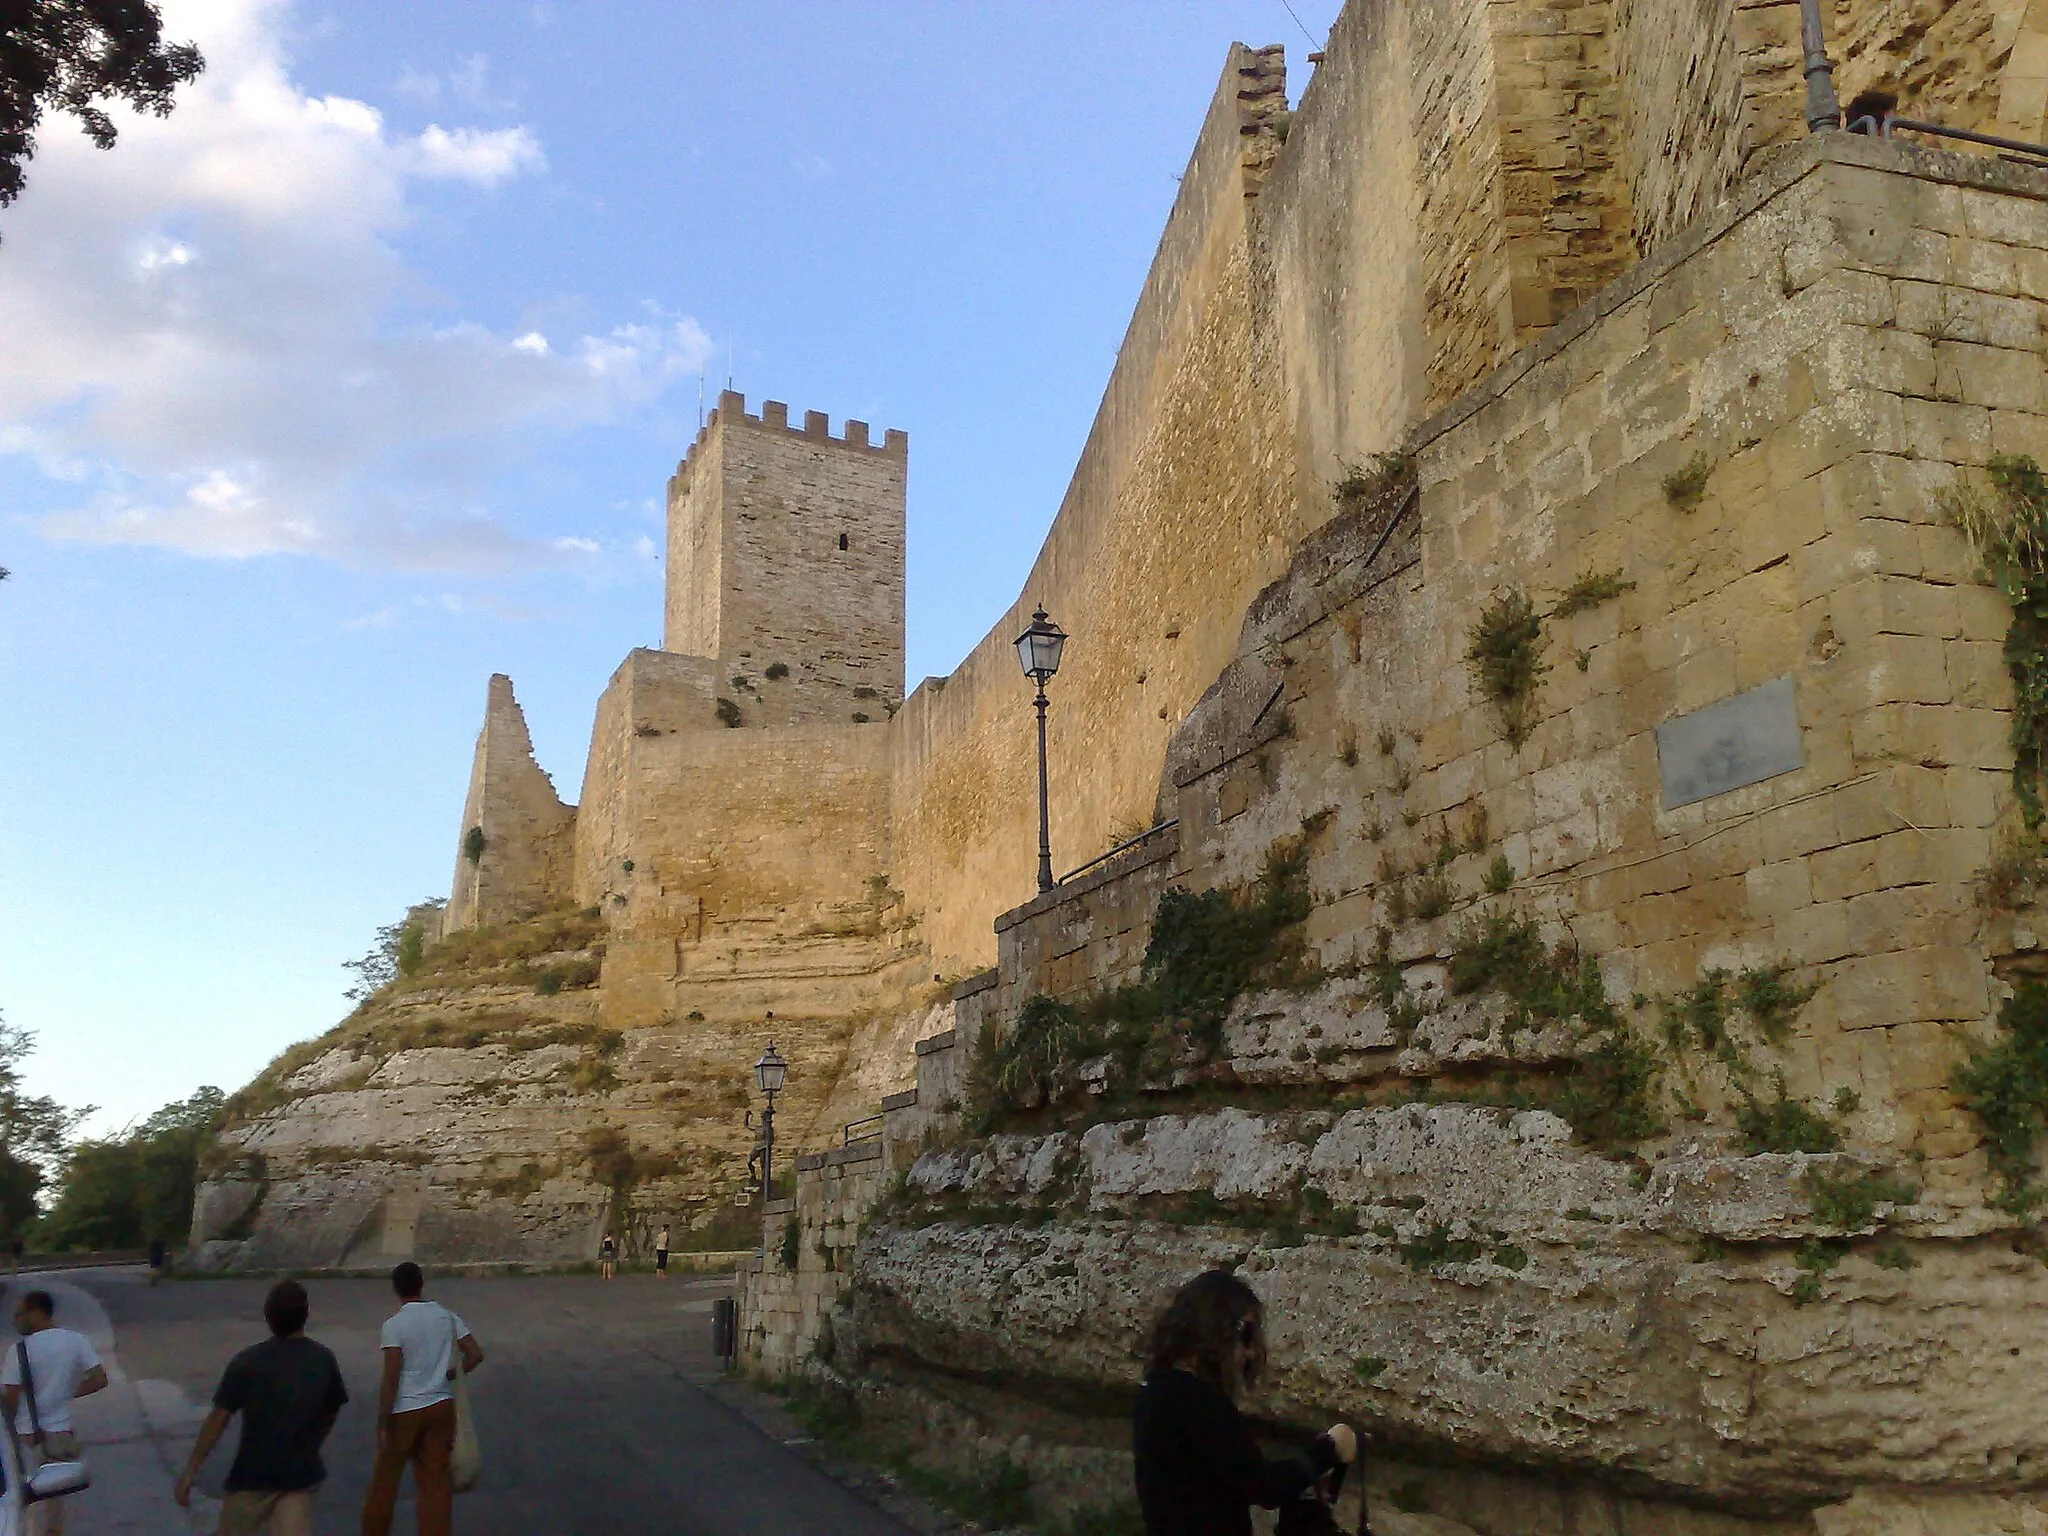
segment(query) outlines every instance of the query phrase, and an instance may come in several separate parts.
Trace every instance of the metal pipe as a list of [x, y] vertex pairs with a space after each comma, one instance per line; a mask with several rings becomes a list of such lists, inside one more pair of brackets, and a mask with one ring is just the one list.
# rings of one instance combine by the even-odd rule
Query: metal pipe
[[1842, 113], [1832, 76], [1832, 66], [1828, 56], [1819, 0], [1801, 0], [1802, 42], [1804, 57], [1803, 70], [1806, 82], [1806, 123], [1810, 133], [1840, 129]]
[[1060, 877], [1058, 883], [1063, 884], [1090, 870], [1121, 853], [1144, 842], [1160, 832], [1179, 825], [1176, 818], [1161, 822], [1130, 838], [1126, 839]]
[[1901, 129], [1971, 142], [2048, 161], [2048, 145], [2032, 143], [1914, 120], [1890, 117], [1882, 123], [1883, 137], [1889, 137], [1891, 130]]
[[1047, 718], [1048, 700], [1044, 690], [1044, 681], [1042, 677], [1037, 680], [1035, 704], [1037, 715], [1039, 799], [1039, 843], [1038, 888], [1041, 893], [1054, 889], [1049, 840], [1049, 815], [1047, 753]]

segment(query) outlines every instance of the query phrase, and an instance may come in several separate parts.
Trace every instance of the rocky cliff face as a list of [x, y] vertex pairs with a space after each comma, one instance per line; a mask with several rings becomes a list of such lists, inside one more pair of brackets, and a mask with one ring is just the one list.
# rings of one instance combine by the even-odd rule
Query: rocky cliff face
[[[1699, 1131], [1668, 1138], [1625, 1163], [1574, 1146], [1569, 1126], [1551, 1113], [1458, 1103], [1261, 1114], [1238, 1109], [1113, 1121], [1043, 1136], [1003, 1135], [925, 1154], [911, 1170], [902, 1203], [872, 1224], [854, 1259], [853, 1332], [861, 1350], [949, 1373], [1134, 1389], [1142, 1368], [1134, 1350], [1166, 1294], [1191, 1272], [1222, 1264], [1246, 1276], [1269, 1306], [1271, 1370], [1259, 1410], [1292, 1423], [1343, 1413], [1431, 1459], [1600, 1472], [1627, 1485], [1761, 1515], [1846, 1498], [1861, 1485], [1895, 1483], [2006, 1490], [2042, 1474], [2031, 1428], [2048, 1408], [2029, 1361], [2048, 1343], [2048, 1269], [2002, 1243], [1940, 1240], [1980, 1224], [1977, 1213], [1910, 1204], [1859, 1155], [1745, 1154], [1725, 1137]], [[1845, 1213], [1840, 1191], [1869, 1196]]]
[[[369, 1267], [411, 1257], [427, 1262], [564, 1262], [590, 1259], [607, 1227], [639, 1252], [665, 1223], [695, 1246], [751, 1247], [759, 1236], [730, 1198], [743, 1187], [755, 1134], [743, 1122], [755, 1100], [750, 1065], [771, 1032], [796, 1066], [778, 1114], [785, 1152], [822, 1138], [898, 1085], [885, 1069], [906, 1060], [933, 1004], [895, 976], [896, 1011], [761, 1009], [741, 1018], [686, 1015], [626, 1029], [605, 1023], [605, 925], [593, 909], [457, 934], [428, 947], [417, 969], [373, 996], [336, 1030], [289, 1052], [231, 1102], [232, 1120], [194, 1217], [193, 1244], [216, 1267]], [[849, 1061], [871, 1064], [868, 1076], [842, 1066]]]

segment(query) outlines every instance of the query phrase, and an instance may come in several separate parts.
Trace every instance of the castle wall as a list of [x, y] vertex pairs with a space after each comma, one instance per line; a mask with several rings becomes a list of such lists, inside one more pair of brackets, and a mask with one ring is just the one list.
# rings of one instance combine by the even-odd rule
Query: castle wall
[[937, 972], [959, 976], [993, 958], [990, 918], [1034, 889], [1036, 830], [1034, 718], [1011, 643], [1040, 601], [1074, 637], [1051, 693], [1052, 833], [1056, 868], [1070, 868], [1153, 820], [1158, 760], [1171, 729], [1230, 653], [1240, 606], [1282, 560], [1293, 530], [1292, 456], [1272, 331], [1260, 323], [1259, 276], [1246, 239], [1247, 198], [1279, 146], [1272, 124], [1284, 105], [1278, 50], [1233, 50], [1072, 484], [1018, 600], [947, 680], [921, 686], [892, 723], [895, 828], [892, 874], [917, 914]]
[[576, 809], [561, 803], [549, 778], [537, 765], [522, 711], [517, 704], [510, 679], [500, 674], [489, 679], [485, 722], [478, 736], [443, 932], [515, 922], [567, 901], [569, 892]]
[[[1178, 826], [1094, 875], [1004, 915], [997, 996], [1077, 995], [1127, 979], [1162, 884], [1244, 885], [1279, 843], [1304, 848], [1318, 979], [1237, 1000], [1213, 1062], [1190, 1053], [1095, 1100], [1087, 1061], [1061, 1110], [1023, 1129], [929, 1151], [857, 1245], [842, 1368], [955, 1394], [959, 1380], [1031, 1383], [981, 1422], [1055, 1440], [1036, 1404], [1135, 1386], [1133, 1343], [1175, 1284], [1219, 1262], [1248, 1278], [1276, 1319], [1260, 1413], [1307, 1429], [1342, 1413], [1434, 1465], [1430, 1506], [1495, 1536], [1530, 1528], [1528, 1508], [1486, 1507], [1467, 1468], [1513, 1468], [1568, 1488], [1541, 1528], [1577, 1536], [1618, 1529], [1607, 1490], [1655, 1500], [1640, 1529], [1728, 1532], [1742, 1515], [1790, 1530], [1978, 1530], [2037, 1517], [2043, 1390], [2018, 1363], [2040, 1349], [2048, 1287], [2022, 1215], [1998, 1205], [1979, 1126], [1951, 1084], [1967, 1041], [1983, 1038], [2001, 973], [2037, 943], [1979, 897], [2012, 773], [2006, 607], [1948, 518], [1943, 496], [1992, 455], [2048, 449], [2040, 324], [2048, 298], [2048, 175], [1833, 135], [1787, 153], [1728, 210], [1673, 244], [1416, 431], [1420, 497], [1400, 524], [1333, 519], [1251, 605], [1237, 653], [1166, 754]], [[1512, 912], [1596, 966], [1606, 999], [1657, 1065], [1663, 1118], [1603, 1147], [1542, 1085], [1585, 1055], [1485, 989], [1454, 995], [1446, 976], [1485, 918]], [[1673, 726], [1777, 687], [1794, 758], [1702, 790]], [[1702, 984], [1782, 963], [1810, 995], [1776, 1039], [1689, 1043], [1671, 1014]], [[1465, 656], [1487, 608], [1514, 590], [1543, 618], [1527, 740], [1512, 744]], [[1778, 1093], [1836, 1128], [1831, 1150], [1758, 1145], [1739, 1111]], [[1826, 1190], [1871, 1173], [1899, 1181], [1892, 1203], [1852, 1218], [1828, 1207]], [[1611, 573], [1617, 586], [1576, 612], [1560, 601], [1585, 576]], [[1408, 1017], [1375, 992], [1390, 961]]]
[[791, 429], [786, 405], [766, 401], [759, 417], [746, 414], [744, 396], [727, 390], [669, 486], [669, 571], [664, 649], [718, 659], [731, 669], [720, 690], [748, 724], [886, 717], [903, 690], [905, 433], [893, 431], [871, 446], [867, 424], [848, 420], [842, 437], [832, 437], [826, 415], [809, 411], [801, 428]]

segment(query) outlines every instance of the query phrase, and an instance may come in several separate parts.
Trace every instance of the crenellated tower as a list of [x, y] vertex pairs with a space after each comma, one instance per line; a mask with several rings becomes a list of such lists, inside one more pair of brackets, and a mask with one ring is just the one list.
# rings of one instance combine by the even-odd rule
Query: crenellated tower
[[903, 699], [906, 433], [894, 429], [872, 444], [867, 423], [850, 419], [836, 438], [825, 412], [805, 412], [802, 427], [791, 427], [787, 405], [765, 401], [758, 416], [747, 414], [744, 395], [726, 390], [668, 486], [667, 572], [664, 650], [717, 660], [724, 671], [758, 683], [774, 670], [779, 719], [882, 718]]

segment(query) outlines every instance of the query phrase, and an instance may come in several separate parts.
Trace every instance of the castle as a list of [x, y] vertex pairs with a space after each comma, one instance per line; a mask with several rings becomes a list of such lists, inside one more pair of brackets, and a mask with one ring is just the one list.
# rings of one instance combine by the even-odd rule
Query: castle
[[[1256, 1409], [1293, 1427], [1348, 1413], [1381, 1433], [1374, 1495], [1428, 1507], [1435, 1534], [1917, 1536], [2042, 1527], [2048, 1278], [2034, 1192], [2048, 1107], [2021, 1070], [2040, 1002], [2042, 711], [2013, 685], [2032, 643], [1982, 560], [2048, 451], [2048, 154], [1926, 135], [1810, 131], [1802, 11], [1824, 21], [1841, 98], [1887, 92], [1905, 119], [2017, 142], [2045, 136], [2048, 21], [2023, 0], [1351, 0], [1294, 104], [1279, 49], [1232, 48], [1073, 482], [1016, 604], [954, 672], [901, 695], [902, 439], [804, 429], [728, 394], [672, 486], [665, 650], [631, 655], [604, 693], [574, 811], [535, 769], [507, 682], [493, 680], [443, 934], [409, 975], [245, 1090], [194, 1229], [220, 1264], [553, 1259], [584, 1254], [602, 1224], [714, 1223], [746, 1169], [746, 1066], [772, 1034], [794, 1064], [777, 1128], [801, 1157], [740, 1246], [746, 1359], [764, 1373], [806, 1372], [935, 1464], [1023, 1467], [1044, 1516], [1112, 1501], [1129, 1480], [1115, 1408], [1159, 1298], [1207, 1264], [1236, 1266], [1271, 1305], [1273, 1369]], [[1053, 843], [1073, 872], [1035, 894], [1032, 718], [1009, 644], [1039, 599], [1074, 633], [1055, 688]]]

